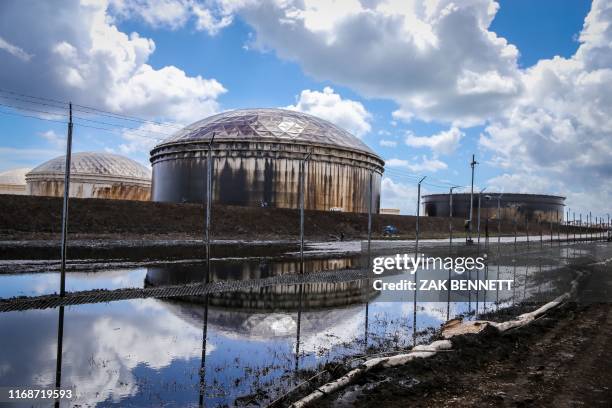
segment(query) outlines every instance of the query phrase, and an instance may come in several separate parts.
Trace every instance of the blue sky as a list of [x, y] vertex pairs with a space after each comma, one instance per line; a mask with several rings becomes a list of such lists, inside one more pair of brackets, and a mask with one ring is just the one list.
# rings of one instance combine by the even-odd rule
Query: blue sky
[[[427, 15], [415, 0], [415, 14], [403, 14], [392, 8], [367, 9], [348, 0], [331, 11], [312, 0], [312, 7], [285, 9], [272, 0], [267, 10], [249, 3], [231, 6], [222, 1], [168, 0], [174, 7], [172, 14], [161, 9], [160, 1], [99, 2], [94, 7], [69, 0], [59, 2], [49, 16], [48, 29], [25, 33], [31, 13], [40, 5], [14, 1], [0, 5], [0, 68], [0, 89], [73, 102], [147, 119], [187, 123], [221, 110], [248, 107], [289, 107], [320, 115], [356, 133], [388, 162], [387, 182], [383, 186], [383, 206], [414, 211], [414, 178], [420, 174], [429, 176], [426, 192], [445, 191], [448, 183], [464, 185], [469, 182], [469, 159], [474, 152], [479, 162], [475, 184], [482, 188], [566, 194], [570, 205], [604, 212], [610, 189], [578, 184], [576, 179], [560, 180], [579, 165], [583, 171], [571, 177], [604, 176], [611, 172], [605, 158], [591, 152], [602, 152], [601, 143], [609, 148], [608, 128], [587, 115], [572, 117], [572, 106], [558, 106], [553, 100], [589, 97], [590, 88], [575, 96], [572, 84], [587, 73], [607, 74], [609, 60], [576, 68], [571, 63], [580, 46], [593, 53], [587, 41], [601, 41], [602, 32], [579, 41], [586, 17], [593, 6], [590, 1], [475, 0]], [[18, 167], [32, 167], [63, 152], [65, 124], [4, 113], [0, 115], [0, 172]], [[113, 133], [76, 125], [74, 139], [74, 151], [101, 150], [119, 152], [146, 164], [153, 141], [138, 137], [148, 132], [160, 138], [172, 128], [149, 126], [132, 133], [114, 125]], [[404, 19], [411, 41], [391, 38], [398, 16]], [[457, 21], [436, 24], [434, 18], [452, 9]], [[44, 110], [44, 105], [33, 105], [5, 98], [0, 103]], [[387, 21], [392, 28], [368, 27], [368, 18]], [[365, 32], [380, 43], [363, 44], [364, 55], [357, 55]], [[571, 149], [582, 148], [588, 157], [572, 162]], [[37, 113], [0, 106], [2, 112], [41, 116]], [[84, 21], [68, 31], [69, 14]], [[469, 87], [472, 94], [451, 91], [449, 85]], [[592, 113], [610, 108], [604, 100], [604, 106], [592, 106]], [[610, 14], [600, 13], [599, 18], [606, 24]], [[551, 80], [550, 71], [567, 84]], [[42, 115], [47, 119], [65, 120], [60, 116]], [[289, 23], [296, 11], [304, 14]], [[120, 125], [135, 126], [140, 124], [120, 121]], [[558, 90], [567, 88], [567, 95], [557, 95]], [[110, 67], [107, 72], [98, 68], [105, 63]], [[151, 66], [143, 75], [142, 65]], [[607, 9], [601, 1], [595, 6]], [[81, 120], [80, 124], [98, 125]]]

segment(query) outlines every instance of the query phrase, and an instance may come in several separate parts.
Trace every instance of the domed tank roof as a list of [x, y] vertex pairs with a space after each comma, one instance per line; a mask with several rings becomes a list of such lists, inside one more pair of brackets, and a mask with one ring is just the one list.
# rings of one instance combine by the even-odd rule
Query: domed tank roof
[[366, 144], [350, 133], [327, 121], [305, 113], [282, 109], [267, 108], [263, 109], [241, 109], [224, 112], [204, 119], [187, 126], [159, 144], [156, 148], [168, 144], [177, 144], [204, 141], [209, 141], [215, 134], [215, 141], [232, 140], [246, 140], [280, 142], [301, 142], [307, 144], [316, 144], [336, 146], [341, 148], [361, 151], [378, 157]]
[[28, 168], [17, 168], [19, 169], [14, 169], [3, 172], [0, 173], [0, 184], [7, 185], [26, 185], [25, 175], [32, 169]]
[[[71, 161], [71, 175], [85, 175], [117, 177], [150, 181], [151, 177], [151, 170], [133, 160], [123, 156], [115, 154], [98, 152], [79, 152], [72, 154]], [[65, 156], [61, 156], [50, 160], [38, 166], [28, 173], [26, 177], [59, 174], [63, 174], [65, 167]]]

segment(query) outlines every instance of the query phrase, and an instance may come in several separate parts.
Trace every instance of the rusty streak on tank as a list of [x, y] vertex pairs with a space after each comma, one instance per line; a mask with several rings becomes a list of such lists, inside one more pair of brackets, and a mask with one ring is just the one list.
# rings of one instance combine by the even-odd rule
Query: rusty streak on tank
[[213, 202], [234, 205], [299, 208], [300, 162], [311, 153], [306, 169], [305, 209], [368, 212], [369, 174], [373, 173], [373, 212], [379, 212], [380, 186], [384, 162], [358, 138], [326, 121], [303, 113], [279, 109], [246, 109], [227, 112], [207, 118], [188, 126], [150, 151], [153, 170], [152, 200], [157, 201], [202, 203], [205, 198], [205, 185], [206, 163], [209, 143], [214, 134], [212, 147], [213, 169]]

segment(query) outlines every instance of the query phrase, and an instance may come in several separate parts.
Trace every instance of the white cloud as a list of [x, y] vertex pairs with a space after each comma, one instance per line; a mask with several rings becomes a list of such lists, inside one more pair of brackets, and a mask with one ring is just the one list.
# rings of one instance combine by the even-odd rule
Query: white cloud
[[231, 15], [223, 15], [218, 16], [209, 9], [196, 4], [193, 7], [193, 12], [196, 17], [196, 30], [205, 31], [210, 35], [216, 35], [219, 31], [232, 23], [233, 19]]
[[[27, 65], [16, 59], [3, 60], [3, 68], [0, 74], [0, 82], [7, 83], [24, 93], [47, 96], [62, 100], [72, 100], [82, 104], [131, 115], [187, 122], [215, 113], [219, 109], [217, 98], [227, 90], [217, 81], [199, 76], [190, 76], [175, 66], [152, 67], [148, 62], [155, 49], [153, 40], [142, 37], [136, 33], [127, 34], [120, 31], [114, 23], [106, 2], [64, 0], [55, 2], [33, 2], [27, 8], [17, 3], [6, 3], [0, 16], [0, 33], [6, 42], [19, 40], [23, 47], [34, 55]], [[129, 14], [136, 2], [151, 12], [145, 18], [160, 24], [171, 25], [169, 21], [176, 16], [171, 13], [173, 1], [113, 2], [113, 6]], [[45, 16], [45, 23], [40, 25], [39, 16]]]
[[145, 153], [148, 155], [149, 151], [157, 144], [158, 144], [165, 138], [164, 136], [170, 130], [162, 124], [146, 123], [135, 129], [125, 129], [121, 134], [122, 138], [126, 141], [118, 146], [118, 149], [121, 154], [128, 155], [132, 153]]
[[437, 154], [444, 154], [449, 155], [454, 153], [458, 147], [460, 141], [465, 135], [462, 131], [455, 127], [445, 130], [431, 136], [416, 136], [409, 131], [408, 135], [406, 139], [406, 144], [413, 147], [427, 147]]
[[230, 2], [219, 0], [222, 8], [232, 3], [231, 8], [252, 26], [256, 34], [250, 48], [272, 49], [282, 58], [298, 62], [306, 72], [317, 78], [348, 86], [365, 96], [395, 100], [401, 106], [395, 113], [395, 118], [408, 120], [415, 116], [421, 119], [452, 122], [459, 126], [474, 125], [499, 114], [520, 94], [522, 85], [517, 64], [518, 50], [488, 29], [497, 11], [499, 5], [492, 0], [472, 0], [463, 2], [440, 0], [435, 2], [395, 0], [385, 0], [370, 2], [351, 0], [333, 2], [317, 0], [279, 0]]
[[381, 185], [381, 208], [398, 208], [404, 214], [415, 214], [416, 212], [417, 190], [416, 183], [412, 183], [408, 184], [394, 181], [386, 175], [382, 180]]
[[51, 130], [48, 130], [44, 132], [39, 132], [38, 135], [49, 142], [49, 143], [58, 148], [64, 148], [66, 143], [65, 138], [64, 136], [58, 135], [55, 131]]
[[[506, 173], [494, 180], [522, 190], [527, 189], [541, 192], [562, 191], [568, 195], [567, 205], [600, 212], [609, 211], [607, 207], [612, 188], [612, 84], [612, 2], [594, 0], [579, 37], [580, 45], [575, 55], [570, 58], [557, 57], [540, 61], [521, 75], [525, 92], [522, 96], [503, 117], [494, 119], [480, 138], [480, 145], [494, 155], [491, 162], [505, 168]], [[588, 196], [598, 198], [592, 201]]]
[[372, 130], [369, 122], [371, 115], [360, 102], [348, 99], [344, 99], [330, 87], [325, 87], [322, 92], [307, 89], [302, 91], [295, 105], [291, 105], [285, 108], [311, 114], [327, 120], [343, 128], [357, 136], [360, 137]]
[[154, 28], [168, 28], [174, 30], [185, 27], [193, 16], [195, 29], [199, 31], [205, 31], [212, 36], [216, 35], [219, 31], [232, 23], [233, 19], [231, 12], [238, 4], [234, 1], [222, 5], [216, 5], [214, 1], [180, 0], [110, 0], [110, 10], [113, 17], [120, 19], [130, 19], [137, 18]]
[[419, 173], [436, 172], [440, 170], [444, 170], [448, 168], [446, 163], [434, 157], [430, 158], [424, 155], [420, 158], [420, 162], [415, 158], [413, 162], [408, 165], [408, 167], [411, 171]]
[[388, 140], [382, 139], [379, 142], [380, 146], [385, 147], [395, 147], [397, 146], [397, 142], [392, 140]]
[[560, 186], [556, 183], [552, 183], [548, 178], [535, 176], [523, 173], [515, 173], [513, 174], [505, 173], [498, 176], [493, 177], [487, 180], [487, 189], [491, 191], [504, 191], [520, 193], [540, 193], [544, 192], [555, 193], [560, 193]]
[[385, 165], [389, 167], [407, 167], [410, 163], [406, 160], [394, 158], [390, 158], [385, 160]]
[[413, 157], [410, 161], [408, 160], [393, 158], [385, 160], [386, 166], [392, 167], [405, 168], [413, 172], [418, 173], [435, 172], [449, 168], [445, 162], [441, 161], [435, 157], [430, 158], [424, 155], [420, 157]]
[[164, 27], [172, 29], [176, 29], [184, 25], [190, 17], [191, 6], [192, 2], [189, 0], [110, 0], [110, 8], [114, 16], [125, 19], [137, 17], [141, 19], [146, 23], [153, 27]]
[[0, 49], [4, 50], [10, 54], [26, 62], [30, 60], [34, 55], [29, 54], [21, 48], [10, 43], [1, 37], [0, 38]]

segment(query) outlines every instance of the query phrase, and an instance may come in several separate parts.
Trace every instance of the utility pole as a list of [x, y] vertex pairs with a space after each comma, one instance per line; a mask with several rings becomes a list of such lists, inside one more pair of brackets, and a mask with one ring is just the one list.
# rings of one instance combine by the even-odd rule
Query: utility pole
[[72, 104], [69, 102], [69, 118], [67, 134], [64, 183], [64, 192], [62, 214], [61, 241], [61, 265], [60, 288], [60, 296], [65, 297], [65, 279], [66, 257], [67, 236], [68, 220], [68, 211], [70, 184], [71, 157], [73, 125], [72, 114]]
[[566, 229], [566, 236], [567, 242], [569, 242], [570, 232], [569, 228], [570, 222], [570, 209], [568, 206], [566, 217], [566, 223], [565, 221]]
[[[371, 258], [371, 248], [372, 226], [372, 217], [373, 195], [373, 174], [371, 169], [369, 175], [369, 194], [368, 217], [368, 241], [367, 245], [368, 261], [368, 277], [371, 270], [371, 264], [370, 266]], [[367, 335], [367, 330], [366, 333]]]
[[213, 133], [211, 139], [208, 144], [206, 169], [206, 209], [205, 232], [205, 241], [206, 251], [207, 269], [205, 279], [205, 283], [209, 283], [210, 275], [211, 241], [211, 235], [210, 231], [211, 221], [212, 199], [212, 174], [213, 170], [212, 161], [212, 145], [215, 137], [215, 133]]
[[589, 241], [592, 237], [592, 224], [593, 224], [591, 211], [589, 211], [589, 213], [587, 221], [587, 229]]
[[556, 210], [557, 231], [557, 236], [559, 248], [561, 245], [561, 240], [560, 235], [561, 237], [561, 221], [559, 217], [559, 210]]
[[417, 197], [418, 195], [417, 202], [416, 224], [416, 231], [415, 252], [415, 256], [418, 257], [419, 232], [419, 227], [420, 209], [421, 187], [421, 183], [426, 179], [426, 175], [418, 182], [417, 191]]
[[[419, 230], [420, 207], [421, 189], [421, 183], [425, 180], [426, 175], [419, 180], [417, 188], [417, 205], [416, 222], [416, 226], [415, 255], [415, 259], [418, 259]], [[418, 273], [415, 268], [414, 277], [414, 281], [415, 285], [413, 305], [413, 341], [416, 346], [416, 328], [417, 324], [416, 319], [417, 301], [418, 279]]]
[[300, 181], [300, 274], [304, 274], [304, 214], [305, 180], [305, 174], [306, 164], [310, 157], [313, 152], [309, 152], [306, 156], [301, 162]]
[[480, 191], [478, 195], [478, 199], [477, 220], [477, 232], [478, 236], [477, 240], [478, 246], [478, 252], [480, 248], [480, 241], [481, 233], [480, 235], [481, 213], [481, 198], [482, 194], [486, 189], [486, 187], [481, 190]]
[[453, 224], [452, 220], [453, 214], [453, 190], [457, 188], [460, 188], [460, 186], [454, 186], [450, 188], [449, 195], [449, 244], [451, 249], [452, 249], [453, 234]]
[[473, 242], [471, 237], [472, 229], [473, 200], [474, 184], [474, 177], [475, 165], [479, 163], [475, 161], [475, 154], [472, 155], [472, 160], [470, 164], [471, 168], [471, 181], [470, 204], [470, 209], [468, 225], [468, 237], [465, 242], [469, 244]]
[[501, 198], [503, 194], [499, 194], [497, 198], [498, 200], [497, 212], [498, 222], [498, 249], [501, 242]]
[[[452, 257], [452, 253], [453, 227], [453, 219], [452, 221], [453, 213], [453, 190], [460, 186], [454, 186], [450, 187], [449, 196], [449, 251]], [[450, 317], [450, 285], [447, 294], [447, 321]], [[451, 279], [451, 269], [449, 269], [448, 274], [448, 280], [449, 286]]]
[[543, 246], [543, 235], [541, 219], [541, 215], [538, 215], [538, 223], [540, 234], [540, 248], [544, 247]]
[[[373, 195], [373, 172], [371, 169], [369, 172], [369, 194], [368, 217], [368, 235], [367, 254], [368, 252], [367, 267], [368, 269], [366, 273], [368, 278], [367, 283], [368, 287], [370, 283], [369, 277], [372, 270], [371, 261], [371, 248], [372, 226], [372, 217]], [[368, 342], [368, 330], [369, 326], [368, 322], [369, 314], [369, 301], [367, 301], [365, 308], [364, 340], [365, 349], [367, 352]]]
[[553, 224], [552, 215], [550, 218], [550, 242], [551, 248], [553, 245]]

